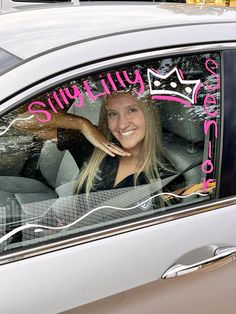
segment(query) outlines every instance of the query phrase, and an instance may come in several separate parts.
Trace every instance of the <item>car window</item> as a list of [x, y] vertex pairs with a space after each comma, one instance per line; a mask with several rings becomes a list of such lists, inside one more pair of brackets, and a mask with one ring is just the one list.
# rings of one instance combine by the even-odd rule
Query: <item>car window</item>
[[0, 74], [9, 69], [21, 61], [21, 59], [5, 50], [1, 48], [0, 49]]
[[158, 58], [124, 65], [74, 78], [35, 96], [1, 117], [0, 124], [1, 158], [0, 165], [1, 235], [0, 244], [2, 253], [39, 244], [58, 240], [77, 235], [82, 235], [183, 210], [194, 204], [216, 198], [218, 151], [220, 136], [220, 54], [215, 52]]

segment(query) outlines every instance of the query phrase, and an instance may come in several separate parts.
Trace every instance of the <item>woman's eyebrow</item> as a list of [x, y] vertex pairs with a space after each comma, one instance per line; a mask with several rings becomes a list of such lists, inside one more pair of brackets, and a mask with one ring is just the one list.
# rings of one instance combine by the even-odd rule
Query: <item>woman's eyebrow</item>
[[[135, 107], [133, 106], [138, 107], [139, 107], [139, 105], [135, 103], [134, 104], [130, 104], [126, 106], [124, 106], [124, 109], [129, 109], [131, 107]], [[110, 111], [117, 112], [120, 111], [112, 108], [111, 108], [107, 108], [107, 112]]]
[[107, 109], [107, 112], [117, 112], [117, 110], [113, 109]]
[[139, 105], [134, 103], [135, 104], [131, 104], [125, 107], [126, 108], [135, 107], [133, 106], [138, 107], [139, 107]]

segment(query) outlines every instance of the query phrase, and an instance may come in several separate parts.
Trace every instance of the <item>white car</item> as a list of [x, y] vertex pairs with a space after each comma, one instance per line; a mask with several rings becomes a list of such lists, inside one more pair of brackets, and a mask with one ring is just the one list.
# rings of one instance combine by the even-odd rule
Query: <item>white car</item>
[[[235, 314], [236, 266], [234, 261], [236, 254], [236, 165], [235, 91], [236, 87], [236, 10], [232, 8], [199, 6], [176, 4], [89, 4], [85, 5], [68, 4], [21, 7], [13, 12], [0, 15], [0, 263], [0, 311], [5, 314], [26, 313], [100, 313], [211, 314]], [[68, 110], [70, 114], [86, 118], [96, 125], [104, 98], [113, 93], [128, 92], [139, 97], [150, 97], [158, 109], [161, 123], [150, 127], [154, 136], [155, 128], [162, 129], [163, 155], [174, 168], [166, 178], [140, 185], [123, 185], [88, 193], [75, 193], [74, 187], [81, 173], [81, 166], [77, 154], [84, 161], [87, 150], [76, 136], [66, 139], [69, 146], [60, 146], [54, 137], [46, 140], [42, 135], [49, 127], [51, 118], [58, 120], [61, 113]], [[177, 180], [188, 193], [181, 193], [165, 187]], [[105, 167], [107, 181], [111, 177], [114, 169], [108, 162]], [[38, 128], [36, 133], [29, 124], [33, 118]], [[71, 129], [66, 123], [61, 127]], [[25, 123], [29, 129], [20, 127]]]

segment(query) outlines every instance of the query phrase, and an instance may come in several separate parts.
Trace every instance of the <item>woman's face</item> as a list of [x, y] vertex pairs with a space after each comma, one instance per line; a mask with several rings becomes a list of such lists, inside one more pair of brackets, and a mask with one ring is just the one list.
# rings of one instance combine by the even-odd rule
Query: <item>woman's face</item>
[[108, 126], [110, 130], [113, 135], [120, 143], [122, 147], [128, 150], [137, 149], [141, 149], [143, 140], [145, 136], [145, 119], [144, 114], [140, 106], [135, 97], [128, 93], [126, 94], [120, 94], [110, 98], [107, 104], [107, 112]]

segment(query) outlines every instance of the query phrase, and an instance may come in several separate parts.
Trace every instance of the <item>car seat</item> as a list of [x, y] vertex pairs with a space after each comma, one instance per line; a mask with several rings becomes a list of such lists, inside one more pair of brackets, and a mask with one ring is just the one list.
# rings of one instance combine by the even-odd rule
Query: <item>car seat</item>
[[[79, 169], [77, 165], [69, 151], [58, 151], [56, 142], [49, 140], [44, 143], [41, 151], [37, 166], [45, 180], [45, 184], [38, 180], [20, 176], [18, 174], [24, 165], [22, 164], [13, 167], [13, 170], [8, 168], [5, 172], [4, 165], [2, 166], [3, 170], [0, 174], [0, 225], [5, 230], [4, 225], [10, 220], [12, 222], [20, 221], [23, 213], [25, 218], [35, 216], [35, 212], [39, 215], [43, 214], [54, 201], [59, 197], [73, 195], [74, 191], [75, 181], [78, 177], [79, 173]], [[68, 111], [70, 113], [88, 118], [92, 123], [97, 124], [98, 120], [101, 102], [100, 100], [92, 103], [89, 100], [85, 95], [85, 103], [82, 109], [72, 105]], [[24, 139], [24, 144], [27, 144], [26, 149], [32, 142], [32, 136], [23, 135], [21, 141]], [[37, 203], [37, 211], [30, 213], [26, 205], [33, 203]], [[25, 161], [27, 160], [29, 152], [24, 148], [21, 154], [25, 153], [23, 158], [20, 159]], [[39, 205], [41, 203], [40, 210], [38, 210]], [[15, 141], [17, 137], [15, 135], [14, 140]], [[27, 143], [25, 143], [25, 138], [27, 139]], [[33, 210], [33, 206], [29, 207]]]
[[186, 187], [200, 182], [202, 175], [201, 167], [200, 163], [203, 159], [203, 145], [204, 135], [203, 122], [202, 118], [198, 116], [198, 106], [191, 108], [185, 107], [181, 104], [176, 102], [170, 102], [166, 103], [161, 103], [159, 109], [160, 110], [161, 122], [163, 130], [163, 144], [166, 158], [173, 164], [176, 170], [180, 173], [192, 165], [200, 164], [184, 173], [186, 183]]

